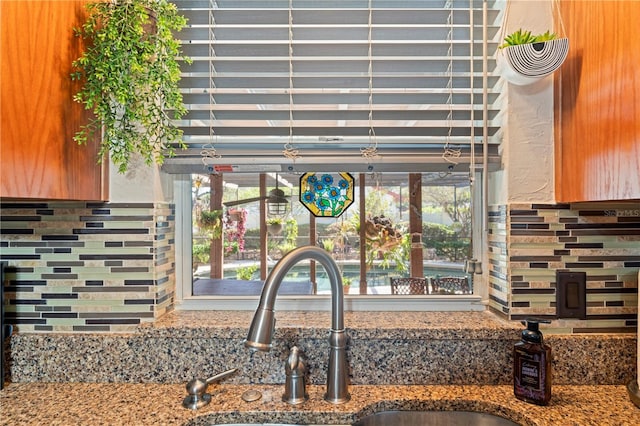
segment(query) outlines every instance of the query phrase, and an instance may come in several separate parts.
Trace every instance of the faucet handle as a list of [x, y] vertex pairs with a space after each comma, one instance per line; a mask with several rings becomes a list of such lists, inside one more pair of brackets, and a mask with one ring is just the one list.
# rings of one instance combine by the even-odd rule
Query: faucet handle
[[308, 399], [308, 395], [306, 392], [305, 376], [306, 372], [306, 366], [302, 358], [302, 354], [298, 347], [294, 345], [291, 349], [290, 354], [285, 364], [285, 372], [286, 376], [285, 383], [285, 391], [283, 397], [282, 396], [283, 401], [293, 405], [300, 404]]
[[208, 385], [220, 380], [236, 372], [238, 368], [234, 368], [213, 376], [205, 380], [195, 378], [189, 381], [186, 385], [186, 389], [188, 394], [184, 399], [182, 404], [186, 408], [194, 410], [207, 405], [211, 400], [211, 395], [206, 392]]
[[289, 356], [285, 364], [285, 371], [287, 375], [295, 375], [299, 376], [304, 375], [305, 371], [305, 364], [302, 358], [302, 353], [297, 346], [292, 346]]

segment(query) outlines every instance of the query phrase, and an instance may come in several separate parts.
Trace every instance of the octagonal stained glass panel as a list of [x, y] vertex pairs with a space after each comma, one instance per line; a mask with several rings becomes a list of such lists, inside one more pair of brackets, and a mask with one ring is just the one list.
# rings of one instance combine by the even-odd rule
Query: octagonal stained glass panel
[[348, 172], [330, 173], [322, 173], [308, 172], [301, 176], [300, 181], [300, 201], [315, 217], [338, 217], [354, 202], [354, 179]]

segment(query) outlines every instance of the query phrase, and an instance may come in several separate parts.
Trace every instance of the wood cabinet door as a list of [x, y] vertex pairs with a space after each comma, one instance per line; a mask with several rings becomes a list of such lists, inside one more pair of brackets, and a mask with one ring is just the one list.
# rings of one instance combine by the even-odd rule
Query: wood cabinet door
[[73, 35], [73, 27], [80, 26], [86, 15], [83, 1], [23, 1], [1, 0], [0, 5], [0, 52], [1, 74], [0, 125], [0, 198], [79, 200], [105, 200], [107, 173], [104, 166], [97, 163], [98, 141], [90, 141], [87, 146], [77, 146], [72, 137], [89, 116], [82, 105], [73, 101], [73, 96], [79, 86], [70, 80], [71, 62], [81, 54], [82, 41]]
[[640, 1], [597, 1], [585, 0], [565, 1], [560, 2], [562, 16], [570, 45], [568, 58], [556, 74], [555, 101], [556, 115], [556, 200], [562, 202], [640, 199], [640, 40], [637, 28], [640, 17]]

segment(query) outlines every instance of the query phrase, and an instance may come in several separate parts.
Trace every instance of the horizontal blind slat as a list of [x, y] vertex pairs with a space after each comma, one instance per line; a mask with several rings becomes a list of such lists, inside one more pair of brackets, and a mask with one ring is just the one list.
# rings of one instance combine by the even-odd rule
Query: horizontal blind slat
[[[368, 0], [315, 1], [293, 0], [292, 41], [289, 40], [289, 0], [175, 0], [180, 12], [188, 18], [188, 26], [179, 35], [184, 53], [194, 61], [182, 67], [181, 89], [189, 113], [178, 124], [184, 131], [186, 144], [206, 144], [215, 131], [215, 143], [230, 153], [241, 154], [244, 150], [272, 155], [281, 154], [283, 144], [289, 141], [290, 125], [294, 143], [309, 148], [330, 135], [339, 135], [340, 141], [318, 147], [319, 151], [366, 145], [371, 125], [379, 137], [380, 146], [397, 156], [407, 147], [424, 147], [425, 151], [450, 143], [470, 145], [471, 126], [475, 127], [475, 143], [481, 142], [483, 109], [482, 104], [482, 1], [474, 1], [474, 29], [469, 28], [469, 0], [439, 0], [373, 1], [370, 42]], [[496, 59], [489, 58], [488, 116], [490, 144], [499, 144], [502, 88], [498, 76], [492, 75]], [[501, 12], [496, 3], [490, 0], [488, 14], [489, 49], [494, 51], [498, 43]], [[470, 62], [473, 58], [473, 88]], [[451, 12], [454, 22], [446, 21]]]

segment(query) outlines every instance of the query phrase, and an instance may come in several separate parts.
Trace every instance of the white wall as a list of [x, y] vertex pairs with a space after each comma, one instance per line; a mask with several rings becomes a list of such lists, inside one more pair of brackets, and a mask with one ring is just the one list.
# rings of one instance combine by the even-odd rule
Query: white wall
[[[553, 203], [555, 199], [554, 189], [553, 132], [553, 76], [549, 76], [531, 85], [519, 86], [505, 82], [503, 88], [506, 101], [505, 115], [503, 121], [502, 164], [503, 170], [489, 174], [489, 205], [513, 203]], [[553, 4], [551, 0], [519, 0], [510, 2], [505, 11], [505, 20], [503, 29], [499, 35], [501, 39], [506, 35], [520, 28], [538, 34], [553, 28]]]
[[109, 189], [110, 193], [109, 200], [115, 203], [131, 202], [140, 203], [163, 202], [173, 202], [173, 183], [174, 175], [167, 174], [160, 171], [160, 167], [156, 165], [148, 166], [139, 157], [132, 159], [127, 172], [123, 174], [119, 173], [117, 167], [110, 163], [110, 174]]

